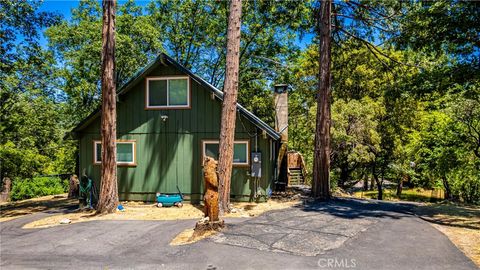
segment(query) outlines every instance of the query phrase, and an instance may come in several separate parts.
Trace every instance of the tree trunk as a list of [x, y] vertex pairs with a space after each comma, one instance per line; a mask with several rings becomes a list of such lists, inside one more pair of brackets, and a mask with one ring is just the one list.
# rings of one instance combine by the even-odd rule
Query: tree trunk
[[348, 180], [349, 176], [349, 171], [347, 166], [342, 167], [340, 173], [339, 181], [338, 186], [343, 189], [347, 188], [346, 187], [346, 184]]
[[403, 184], [404, 180], [408, 179], [408, 174], [407, 176], [406, 174], [401, 177], [403, 178], [400, 178], [398, 183], [397, 184], [397, 188], [396, 195], [399, 196], [402, 194], [403, 186]]
[[[373, 163], [372, 168], [372, 176], [377, 186], [377, 199], [379, 200], [383, 200], [383, 173], [382, 176], [382, 180], [380, 180], [376, 171], [376, 165], [377, 164]], [[371, 185], [371, 188], [373, 188], [373, 182]]]
[[369, 187], [368, 182], [369, 181], [368, 177], [365, 177], [363, 181], [363, 189], [364, 191], [368, 191], [368, 185]]
[[102, 148], [101, 181], [98, 205], [97, 206], [97, 214], [108, 213], [115, 212], [118, 202], [117, 173], [116, 158], [116, 87], [114, 75], [115, 73], [115, 17], [116, 1], [103, 0], [103, 17], [102, 40], [102, 76], [101, 80], [102, 94], [102, 107], [101, 122]]
[[317, 102], [315, 141], [312, 192], [312, 197], [319, 199], [330, 199], [330, 181], [329, 177], [330, 165], [330, 128], [331, 120], [330, 109], [331, 87], [331, 0], [326, 0], [321, 2], [320, 13], [320, 17], [317, 30], [320, 36], [319, 79]]
[[377, 180], [377, 184], [378, 194], [377, 199], [379, 200], [383, 200], [383, 189], [382, 184], [381, 182]]
[[442, 182], [444, 187], [445, 193], [445, 199], [450, 200], [453, 198], [451, 191], [451, 190], [450, 186], [446, 177], [442, 177]]
[[230, 5], [230, 12], [228, 22], [227, 45], [226, 64], [226, 68], [224, 88], [224, 93], [222, 107], [221, 126], [219, 148], [219, 162], [218, 171], [220, 184], [219, 191], [220, 198], [219, 203], [220, 211], [222, 214], [229, 211], [231, 175], [232, 171], [233, 153], [236, 113], [239, 73], [239, 57], [240, 45], [242, 0], [231, 0]]
[[385, 178], [385, 174], [384, 176], [385, 171], [383, 166], [382, 165], [381, 174], [381, 178], [380, 180], [377, 176], [376, 178], [378, 193], [377, 199], [379, 200], [383, 200], [383, 182]]

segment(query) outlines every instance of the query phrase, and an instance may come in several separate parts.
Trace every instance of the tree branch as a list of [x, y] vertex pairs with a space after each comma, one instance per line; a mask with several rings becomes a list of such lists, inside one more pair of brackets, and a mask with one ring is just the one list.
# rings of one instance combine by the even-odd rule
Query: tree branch
[[370, 48], [374, 50], [381, 55], [386, 58], [395, 63], [406, 66], [412, 67], [421, 68], [421, 67], [417, 65], [413, 65], [401, 62], [394, 59], [389, 56], [377, 48], [374, 44], [349, 32], [340, 27], [334, 26], [332, 27], [334, 27], [340, 31], [351, 37], [360, 41], [369, 46], [370, 46]]
[[353, 5], [362, 8], [378, 15], [383, 18], [364, 18], [362, 19], [371, 20], [388, 20], [396, 16], [398, 16], [398, 13], [396, 12], [393, 13], [388, 15], [381, 13], [375, 9], [371, 7], [367, 6], [363, 4], [352, 1], [346, 1], [347, 5], [350, 5], [353, 9]]

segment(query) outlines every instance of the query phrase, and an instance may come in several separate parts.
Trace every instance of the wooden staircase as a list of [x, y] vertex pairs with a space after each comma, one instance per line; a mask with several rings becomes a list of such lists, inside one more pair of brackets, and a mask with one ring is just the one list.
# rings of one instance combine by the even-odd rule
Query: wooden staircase
[[302, 168], [289, 168], [289, 172], [288, 177], [289, 181], [288, 186], [300, 185], [304, 185], [305, 183], [305, 181]]

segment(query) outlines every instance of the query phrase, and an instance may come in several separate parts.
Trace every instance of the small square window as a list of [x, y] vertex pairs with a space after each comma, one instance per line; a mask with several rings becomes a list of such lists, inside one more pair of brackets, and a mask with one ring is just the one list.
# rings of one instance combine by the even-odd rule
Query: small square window
[[[135, 148], [135, 141], [117, 141], [117, 164], [120, 165], [136, 165]], [[102, 149], [100, 141], [94, 141], [94, 163], [97, 164], [101, 164], [101, 160], [102, 156], [101, 153]]]
[[122, 163], [133, 163], [134, 161], [134, 152], [133, 154], [134, 148], [134, 144], [132, 143], [117, 143], [117, 162]]
[[219, 144], [217, 143], [206, 142], [204, 146], [205, 156], [211, 157], [215, 159], [216, 160], [218, 160], [219, 156]]
[[151, 77], [153, 78], [147, 78], [146, 103], [147, 101], [146, 108], [149, 109], [156, 109], [181, 108], [189, 108], [190, 104], [190, 100], [189, 77]]
[[248, 157], [248, 150], [247, 143], [234, 143], [234, 149], [233, 162], [239, 164], [248, 164], [247, 155]]
[[[239, 141], [234, 141], [233, 165], [249, 165], [249, 153], [248, 155], [249, 147], [249, 140]], [[219, 156], [219, 140], [207, 140], [202, 142], [203, 146], [203, 155], [202, 162], [208, 156], [218, 160]]]

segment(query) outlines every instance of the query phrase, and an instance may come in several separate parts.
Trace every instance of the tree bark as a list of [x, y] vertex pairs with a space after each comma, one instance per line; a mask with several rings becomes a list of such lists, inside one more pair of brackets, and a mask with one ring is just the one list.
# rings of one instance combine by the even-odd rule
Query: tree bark
[[231, 0], [230, 5], [230, 12], [228, 22], [227, 44], [226, 67], [223, 101], [222, 106], [221, 126], [219, 148], [219, 162], [218, 171], [220, 184], [219, 189], [220, 200], [219, 201], [219, 207], [222, 214], [229, 211], [231, 178], [233, 157], [234, 136], [235, 130], [236, 113], [239, 73], [239, 55], [240, 47], [242, 0]]
[[397, 188], [396, 195], [399, 196], [402, 194], [403, 188], [403, 184], [404, 180], [408, 180], [409, 175], [405, 174], [399, 179], [399, 182], [397, 184]]
[[[379, 200], [383, 200], [383, 175], [381, 180], [380, 180], [376, 170], [376, 165], [377, 164], [373, 163], [372, 168], [372, 175], [375, 182], [377, 186], [377, 191], [378, 191], [377, 195], [377, 199]], [[373, 184], [370, 186], [373, 187]]]
[[348, 180], [349, 176], [349, 172], [348, 165], [344, 165], [346, 166], [342, 166], [341, 168], [339, 180], [338, 186], [343, 189], [346, 189], [347, 185], [346, 184]]
[[330, 180], [329, 176], [330, 166], [330, 136], [331, 114], [330, 110], [331, 88], [331, 7], [332, 3], [331, 0], [326, 0], [321, 2], [320, 11], [320, 17], [318, 25], [318, 31], [320, 35], [319, 80], [317, 102], [315, 141], [313, 172], [312, 197], [319, 199], [330, 199]]
[[379, 200], [383, 200], [383, 187], [381, 182], [377, 180], [377, 186], [378, 192], [377, 199]]
[[363, 189], [364, 191], [368, 191], [369, 186], [368, 183], [369, 180], [368, 177], [365, 177], [363, 180]]
[[97, 214], [110, 213], [115, 212], [118, 202], [117, 172], [116, 159], [116, 87], [114, 75], [115, 73], [115, 19], [116, 1], [103, 0], [103, 17], [102, 40], [102, 76], [101, 80], [102, 96], [101, 131], [102, 139], [102, 148], [101, 181], [99, 199], [97, 207]]
[[451, 191], [451, 189], [447, 178], [445, 176], [443, 177], [442, 178], [442, 182], [444, 187], [445, 193], [445, 199], [450, 200], [453, 198]]

